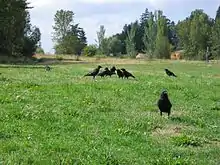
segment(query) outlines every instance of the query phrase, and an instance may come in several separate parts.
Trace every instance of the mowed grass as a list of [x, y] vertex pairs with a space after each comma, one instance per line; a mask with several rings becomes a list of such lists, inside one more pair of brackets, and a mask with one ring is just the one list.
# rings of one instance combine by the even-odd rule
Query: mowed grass
[[[98, 77], [95, 82], [91, 77], [83, 77], [84, 74], [100, 64], [104, 67], [112, 65], [99, 63], [91, 64], [53, 65], [50, 73], [41, 68], [32, 68], [36, 66], [23, 66], [16, 68], [5, 66], [0, 68], [0, 86], [0, 164], [37, 164], [41, 165], [58, 164], [86, 164], [90, 165], [109, 164], [121, 164], [128, 165], [141, 164], [158, 164], [164, 165], [168, 164], [197, 165], [220, 165], [220, 64], [215, 64], [171, 62], [172, 61], [160, 62], [155, 61], [138, 64], [122, 64], [114, 66], [125, 68], [136, 76], [136, 80], [132, 79], [126, 80], [119, 79], [115, 76], [102, 78]], [[161, 118], [156, 104], [162, 89], [167, 89], [171, 101], [173, 105], [170, 118], [165, 113]], [[176, 73], [179, 78], [169, 78], [164, 71], [165, 66]]]

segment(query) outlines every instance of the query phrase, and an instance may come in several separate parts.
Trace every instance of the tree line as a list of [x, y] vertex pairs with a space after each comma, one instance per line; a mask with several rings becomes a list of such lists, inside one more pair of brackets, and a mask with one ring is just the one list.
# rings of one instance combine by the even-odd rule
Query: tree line
[[[203, 59], [208, 48], [210, 58], [218, 58], [220, 55], [220, 44], [219, 40], [220, 36], [220, 6], [216, 12], [215, 18], [212, 18], [201, 9], [197, 9], [191, 12], [190, 16], [176, 23], [165, 16], [161, 10], [157, 10], [153, 12], [146, 9], [140, 16], [139, 20], [135, 20], [129, 24], [125, 24], [121, 32], [115, 34], [109, 37], [105, 35], [106, 30], [103, 24], [97, 31], [97, 43], [92, 45], [88, 45], [86, 35], [84, 29], [80, 27], [80, 24], [74, 22], [75, 12], [68, 10], [57, 10], [54, 19], [52, 38], [54, 45], [55, 54], [68, 54], [92, 56], [96, 55], [115, 56], [119, 56], [123, 55], [127, 56], [134, 57], [139, 53], [143, 53], [150, 58], [170, 58], [170, 53], [172, 52], [181, 50], [184, 54], [184, 58], [191, 59]], [[44, 53], [40, 42], [41, 36], [40, 29], [30, 24], [30, 15], [29, 10], [32, 8], [26, 0], [10, 0], [6, 1], [0, 1], [0, 41], [0, 56], [19, 57], [31, 57], [36, 53]]]
[[31, 25], [30, 20], [30, 15], [29, 10], [33, 7], [30, 7], [28, 2], [26, 1], [28, 0], [1, 0], [0, 3], [1, 8], [0, 9], [0, 57], [6, 56], [9, 57], [32, 57], [38, 47], [40, 47], [40, 41], [39, 43], [41, 36], [40, 30], [38, 27]]
[[162, 10], [150, 11], [146, 8], [144, 12], [140, 15], [140, 19], [130, 23], [131, 24], [125, 24], [121, 32], [108, 37], [104, 36], [106, 30], [103, 24], [97, 32], [97, 44], [87, 45], [85, 33], [82, 28], [79, 28], [78, 24], [72, 25], [74, 12], [61, 10], [56, 12], [55, 19], [55, 26], [53, 26], [55, 33], [55, 39], [56, 43], [55, 48], [55, 53], [60, 54], [83, 54], [88, 56], [92, 56], [99, 54], [110, 56], [110, 55], [115, 56], [126, 55], [134, 58], [139, 53], [143, 53], [150, 58], [170, 58], [171, 52], [182, 50], [185, 59], [204, 59], [207, 49], [209, 50], [209, 57], [216, 58], [220, 57], [220, 44], [219, 40], [220, 36], [220, 6], [216, 13], [216, 17], [212, 18], [205, 13], [202, 9], [197, 9], [191, 12], [190, 16], [176, 23], [165, 16]]
[[212, 18], [205, 13], [202, 9], [197, 9], [191, 12], [190, 16], [187, 17], [183, 20], [179, 21], [176, 23], [165, 16], [161, 10], [151, 12], [147, 9], [141, 14], [140, 19], [125, 25], [124, 26], [122, 32], [121, 32], [109, 37], [104, 37], [105, 31], [104, 26], [100, 26], [100, 29], [98, 33], [98, 49], [104, 54], [109, 55], [111, 54], [115, 56], [123, 54], [133, 57], [138, 53], [144, 53], [150, 58], [170, 58], [171, 52], [182, 51], [185, 59], [196, 59], [200, 60], [204, 59], [208, 48], [209, 52], [209, 58], [220, 58], [220, 44], [219, 40], [220, 36], [220, 7], [218, 7], [215, 18]]

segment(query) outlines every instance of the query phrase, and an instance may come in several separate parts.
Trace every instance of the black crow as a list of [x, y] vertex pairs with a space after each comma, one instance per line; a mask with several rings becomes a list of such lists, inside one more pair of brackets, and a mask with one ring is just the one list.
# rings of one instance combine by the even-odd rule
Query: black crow
[[130, 77], [136, 78], [131, 74], [131, 73], [126, 70], [126, 69], [123, 68], [121, 69], [124, 75], [124, 77], [128, 79]]
[[118, 77], [123, 79], [124, 75], [122, 71], [120, 69], [116, 69], [116, 70]]
[[52, 68], [48, 65], [46, 65], [45, 68], [46, 71], [50, 71], [51, 69]]
[[103, 67], [99, 65], [98, 67], [93, 70], [94, 71], [87, 73], [88, 74], [84, 75], [84, 77], [87, 76], [92, 76], [93, 78], [94, 79], [95, 79], [95, 75], [96, 77], [99, 72], [100, 68], [101, 68]]
[[111, 75], [111, 72], [108, 68], [107, 66], [104, 70], [105, 71], [100, 72], [97, 76], [99, 76], [103, 77], [109, 75]]
[[109, 75], [111, 78], [111, 75], [116, 74], [116, 72], [115, 74], [116, 69], [114, 65], [110, 70], [111, 74]]
[[160, 98], [157, 103], [158, 106], [160, 111], [160, 115], [162, 116], [162, 112], [164, 112], [168, 113], [168, 117], [169, 117], [171, 110], [172, 105], [168, 97], [168, 94], [166, 90], [164, 90], [163, 92], [162, 90], [162, 94], [161, 92]]
[[167, 69], [164, 69], [167, 75], [170, 76], [177, 77], [173, 72]]

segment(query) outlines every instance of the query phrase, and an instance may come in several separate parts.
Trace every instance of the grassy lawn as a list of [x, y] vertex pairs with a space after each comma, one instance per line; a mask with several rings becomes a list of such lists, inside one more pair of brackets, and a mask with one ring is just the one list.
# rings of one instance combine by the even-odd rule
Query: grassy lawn
[[[136, 80], [132, 79], [126, 80], [119, 79], [115, 76], [103, 78], [97, 77], [96, 81], [83, 75], [98, 65], [107, 66], [113, 65], [103, 63], [62, 65], [53, 65], [52, 72], [47, 72], [42, 68], [35, 68], [28, 66], [17, 68], [2, 65], [0, 79], [0, 164], [35, 164], [39, 165], [60, 164], [85, 164], [92, 165], [107, 164], [142, 165], [147, 164], [151, 165], [155, 164], [214, 165], [220, 165], [220, 64], [191, 63], [172, 61], [154, 61], [137, 64], [116, 64], [115, 67], [124, 67], [136, 76]], [[161, 118], [156, 103], [163, 88], [167, 90], [171, 101], [173, 105], [169, 119], [165, 113]], [[165, 67], [171, 69], [179, 77], [170, 78], [163, 72]]]

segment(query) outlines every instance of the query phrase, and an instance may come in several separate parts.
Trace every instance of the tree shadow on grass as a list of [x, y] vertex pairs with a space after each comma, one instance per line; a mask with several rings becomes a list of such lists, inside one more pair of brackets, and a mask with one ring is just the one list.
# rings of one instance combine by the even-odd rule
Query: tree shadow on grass
[[44, 68], [45, 65], [63, 65], [80, 64], [84, 64], [93, 63], [91, 62], [83, 61], [79, 59], [64, 59], [60, 60], [52, 58], [48, 58], [44, 57], [39, 59], [35, 58], [30, 58], [25, 60], [23, 59], [1, 59], [0, 57], [0, 68], [28, 68], [35, 69]]

